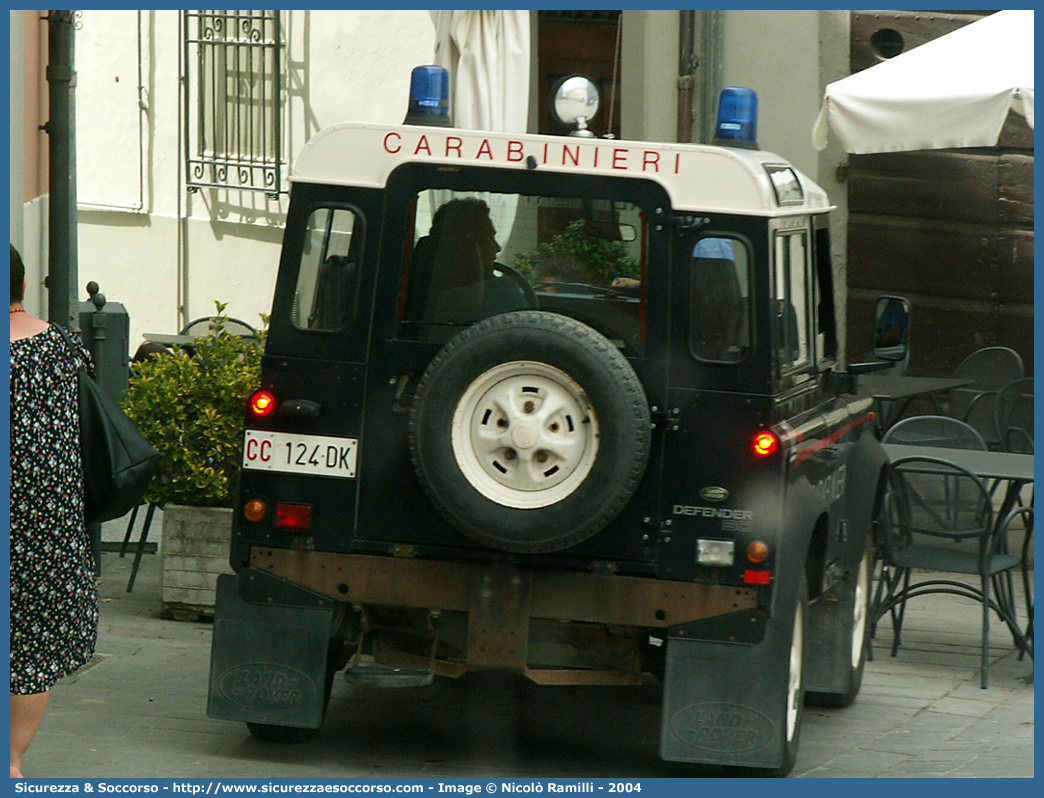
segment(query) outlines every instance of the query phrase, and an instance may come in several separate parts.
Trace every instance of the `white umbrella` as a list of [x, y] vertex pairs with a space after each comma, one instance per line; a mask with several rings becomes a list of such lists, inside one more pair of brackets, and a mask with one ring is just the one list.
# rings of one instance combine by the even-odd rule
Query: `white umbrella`
[[813, 143], [820, 151], [826, 146], [828, 126], [849, 154], [986, 146], [995, 146], [1010, 108], [1022, 114], [1032, 129], [1034, 122], [1034, 11], [1000, 11], [827, 86], [824, 101], [813, 128]]
[[[434, 10], [429, 12], [436, 28], [435, 64], [447, 68], [450, 74], [452, 125], [465, 129], [523, 133], [527, 130], [529, 106], [530, 44], [529, 10]], [[486, 193], [481, 196], [490, 206], [490, 216], [496, 228], [498, 239], [509, 252], [518, 202], [514, 195]], [[445, 192], [435, 192], [432, 196], [431, 213], [451, 196]]]
[[530, 32], [529, 11], [458, 10], [438, 10], [430, 12], [436, 31], [435, 64], [448, 68], [451, 78], [453, 125], [460, 128], [522, 133], [527, 129], [530, 64]]

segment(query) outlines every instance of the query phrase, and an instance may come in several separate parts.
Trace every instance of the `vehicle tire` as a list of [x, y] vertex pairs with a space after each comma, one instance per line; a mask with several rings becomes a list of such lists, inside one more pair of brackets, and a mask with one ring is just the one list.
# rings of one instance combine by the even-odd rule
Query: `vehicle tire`
[[846, 616], [845, 625], [852, 631], [845, 641], [844, 649], [837, 653], [837, 667], [846, 669], [845, 677], [842, 681], [846, 688], [837, 692], [808, 692], [808, 700], [810, 704], [823, 707], [840, 708], [850, 706], [860, 691], [868, 649], [870, 625], [870, 608], [873, 589], [873, 570], [875, 563], [875, 550], [871, 534], [862, 556], [854, 572], [848, 575], [843, 584], [839, 586], [840, 595], [836, 605], [837, 612]]
[[651, 438], [651, 421], [643, 387], [627, 359], [600, 333], [569, 317], [538, 311], [520, 311], [487, 318], [459, 334], [438, 353], [419, 382], [412, 409], [409, 434], [411, 453], [418, 477], [435, 506], [464, 535], [485, 546], [516, 553], [552, 552], [571, 547], [601, 531], [629, 502], [646, 470]]
[[267, 743], [298, 744], [306, 742], [312, 739], [319, 730], [308, 728], [294, 727], [247, 722], [247, 727], [252, 737], [256, 739]]
[[781, 766], [773, 771], [772, 775], [782, 777], [788, 775], [795, 765], [798, 751], [801, 727], [803, 721], [805, 698], [804, 676], [806, 671], [807, 653], [806, 639], [808, 612], [809, 608], [807, 580], [803, 573], [795, 603], [788, 669], [788, 685], [784, 710], [783, 736], [781, 740], [783, 757]]

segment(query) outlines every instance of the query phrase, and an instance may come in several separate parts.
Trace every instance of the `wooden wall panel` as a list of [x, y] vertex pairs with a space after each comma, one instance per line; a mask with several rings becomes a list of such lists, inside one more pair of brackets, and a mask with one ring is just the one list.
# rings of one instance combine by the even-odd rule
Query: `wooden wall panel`
[[1013, 312], [998, 317], [997, 332], [997, 340], [999, 344], [1011, 347], [1022, 356], [1028, 377], [1033, 376], [1034, 330], [1034, 316], [1032, 306], [1028, 308], [1022, 308], [1023, 312]]
[[1034, 221], [1034, 159], [1032, 155], [1016, 154], [1005, 154], [998, 159], [998, 197], [1000, 221], [1005, 224], [1024, 226], [1032, 228]]
[[1013, 149], [1034, 150], [1034, 131], [1029, 126], [1024, 117], [1013, 110], [1009, 115], [1002, 130], [997, 146], [1004, 149]]
[[[1030, 375], [1033, 367], [1033, 321], [1034, 173], [1033, 132], [1019, 114], [1011, 113], [996, 147], [849, 156], [848, 303], [848, 347], [850, 363], [861, 359], [869, 349], [874, 300], [881, 294], [900, 294], [913, 303], [911, 374], [947, 375], [969, 354], [982, 346], [1006, 345], [1021, 353]], [[903, 47], [904, 51], [974, 21], [982, 14], [943, 14], [923, 12], [852, 12], [851, 68], [853, 73], [883, 60], [881, 45]]]
[[896, 153], [849, 156], [848, 184], [850, 213], [868, 213], [932, 219], [950, 219], [992, 224], [997, 222], [999, 215], [997, 202], [998, 158], [992, 155], [973, 156], [961, 155], [948, 151], [919, 151], [910, 153]]
[[[889, 11], [852, 12], [851, 23], [850, 65], [853, 73], [886, 60], [884, 48], [898, 47], [900, 52], [905, 52], [919, 45], [964, 26], [980, 18], [978, 14], [952, 14], [935, 12]], [[888, 51], [892, 57], [899, 52]]]
[[1019, 303], [1028, 305], [1032, 307], [1034, 295], [1034, 235], [1032, 230], [1009, 230], [1002, 233], [997, 239], [998, 261], [999, 266], [997, 274], [997, 301], [1011, 304]]
[[888, 292], [940, 295], [983, 301], [993, 300], [996, 290], [995, 264], [991, 262], [998, 243], [986, 231], [955, 223], [893, 217], [853, 216], [849, 220], [848, 286], [852, 287], [884, 289]]

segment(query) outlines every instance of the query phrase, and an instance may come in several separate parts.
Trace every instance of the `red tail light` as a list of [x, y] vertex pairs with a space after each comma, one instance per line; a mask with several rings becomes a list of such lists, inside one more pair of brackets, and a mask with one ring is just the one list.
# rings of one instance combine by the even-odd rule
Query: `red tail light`
[[771, 572], [767, 571], [755, 570], [748, 569], [744, 571], [743, 581], [747, 584], [758, 585], [769, 585], [771, 582]]
[[269, 415], [275, 410], [276, 402], [274, 395], [267, 391], [259, 390], [252, 395], [249, 401], [249, 406], [251, 413], [258, 417], [263, 417]]
[[752, 446], [755, 455], [761, 457], [766, 457], [774, 453], [778, 447], [778, 438], [772, 433], [767, 431], [763, 431], [756, 434], [753, 439]]
[[312, 507], [308, 505], [277, 503], [275, 509], [274, 524], [276, 528], [296, 530], [307, 530], [311, 528], [311, 517]]

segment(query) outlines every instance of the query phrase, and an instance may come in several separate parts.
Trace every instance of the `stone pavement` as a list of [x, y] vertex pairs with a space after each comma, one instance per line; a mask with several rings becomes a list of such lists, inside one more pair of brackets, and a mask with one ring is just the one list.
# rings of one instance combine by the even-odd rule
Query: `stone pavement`
[[[160, 556], [146, 553], [133, 593], [125, 592], [131, 561], [108, 551], [103, 559], [101, 626], [96, 660], [59, 684], [24, 769], [30, 778], [154, 777], [163, 778], [250, 777], [254, 778], [443, 777], [689, 777], [693, 769], [658, 760], [659, 709], [656, 688], [546, 688], [502, 674], [470, 674], [459, 680], [440, 680], [428, 687], [384, 691], [353, 687], [337, 679], [326, 722], [313, 742], [298, 746], [267, 744], [251, 739], [243, 725], [205, 717], [211, 623], [165, 619], [160, 598]], [[889, 629], [883, 623], [859, 698], [846, 710], [807, 709], [795, 777], [1032, 777], [1034, 773], [1034, 701], [1032, 660], [1019, 661], [999, 621], [993, 623], [989, 689], [978, 687], [978, 606], [954, 596], [931, 596], [910, 604], [899, 657], [889, 657]]]

